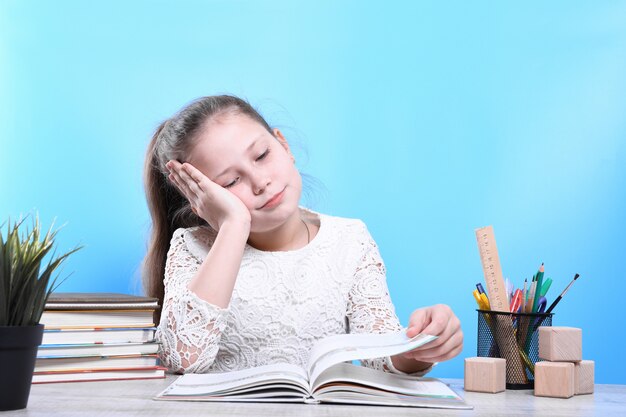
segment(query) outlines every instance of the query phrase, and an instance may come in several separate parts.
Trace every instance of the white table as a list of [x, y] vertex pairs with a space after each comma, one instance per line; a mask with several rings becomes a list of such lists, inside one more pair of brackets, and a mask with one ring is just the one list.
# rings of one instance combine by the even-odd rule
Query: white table
[[534, 397], [531, 390], [516, 391], [510, 390], [497, 394], [463, 392], [463, 381], [458, 379], [442, 379], [466, 399], [467, 403], [474, 406], [474, 410], [444, 410], [394, 407], [309, 404], [216, 403], [155, 401], [151, 399], [172, 382], [177, 376], [168, 375], [166, 379], [150, 380], [41, 384], [32, 386], [28, 407], [23, 410], [0, 412], [0, 417], [19, 416], [88, 416], [92, 417], [101, 416], [215, 416], [353, 416], [357, 417], [380, 416], [504, 416], [509, 417], [526, 416], [626, 416], [626, 385], [595, 385], [595, 394], [577, 396], [567, 399]]

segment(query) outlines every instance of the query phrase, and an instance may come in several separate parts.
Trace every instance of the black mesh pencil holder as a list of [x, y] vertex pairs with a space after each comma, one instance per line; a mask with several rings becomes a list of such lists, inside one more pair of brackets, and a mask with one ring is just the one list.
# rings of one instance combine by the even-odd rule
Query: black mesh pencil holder
[[478, 310], [478, 318], [477, 356], [482, 357], [506, 358], [506, 389], [532, 389], [534, 385], [534, 365], [539, 360], [538, 353], [538, 327], [543, 326], [552, 326], [552, 314], [538, 313], [512, 313]]

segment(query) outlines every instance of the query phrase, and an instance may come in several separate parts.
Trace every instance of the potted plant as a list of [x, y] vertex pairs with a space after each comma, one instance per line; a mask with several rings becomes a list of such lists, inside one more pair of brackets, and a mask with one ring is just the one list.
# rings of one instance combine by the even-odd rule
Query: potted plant
[[25, 217], [12, 225], [10, 219], [6, 224], [6, 237], [2, 232], [4, 225], [0, 227], [0, 411], [26, 408], [27, 404], [38, 347], [42, 341], [44, 325], [39, 322], [49, 295], [57, 287], [58, 275], [52, 279], [52, 274], [67, 257], [82, 248], [78, 247], [60, 256], [55, 256], [56, 251], [52, 253], [43, 270], [40, 265], [52, 249], [58, 229], [52, 232], [52, 226], [40, 241], [41, 229], [38, 216], [33, 220], [32, 230], [23, 231]]

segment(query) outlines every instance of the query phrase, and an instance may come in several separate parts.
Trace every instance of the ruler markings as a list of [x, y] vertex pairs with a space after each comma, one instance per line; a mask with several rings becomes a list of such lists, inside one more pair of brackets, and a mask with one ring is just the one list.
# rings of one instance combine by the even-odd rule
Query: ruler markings
[[[496, 244], [494, 231], [492, 226], [476, 229], [476, 236], [487, 289], [490, 306], [492, 311], [506, 312], [510, 311], [506, 295], [506, 289]], [[528, 382], [523, 366], [513, 329], [511, 316], [496, 316], [492, 331], [502, 357], [507, 360], [507, 382]], [[520, 376], [522, 377], [521, 381], [512, 381]], [[513, 369], [522, 370], [516, 374]]]

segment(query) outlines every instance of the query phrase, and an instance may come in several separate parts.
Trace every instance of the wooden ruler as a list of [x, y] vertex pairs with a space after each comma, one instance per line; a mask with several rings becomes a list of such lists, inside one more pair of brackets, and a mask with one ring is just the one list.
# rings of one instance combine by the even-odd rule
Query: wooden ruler
[[[475, 230], [476, 236], [484, 274], [491, 310], [509, 313], [510, 310], [506, 294], [506, 289], [492, 225]], [[508, 315], [498, 315], [492, 322], [491, 328], [492, 334], [498, 346], [501, 357], [506, 358], [507, 383], [518, 384], [524, 384], [528, 382], [522, 359], [513, 327], [512, 317]]]
[[510, 312], [506, 294], [506, 289], [495, 239], [494, 231], [492, 226], [488, 226], [482, 228], [476, 229], [476, 236], [488, 294], [491, 310], [495, 311]]

